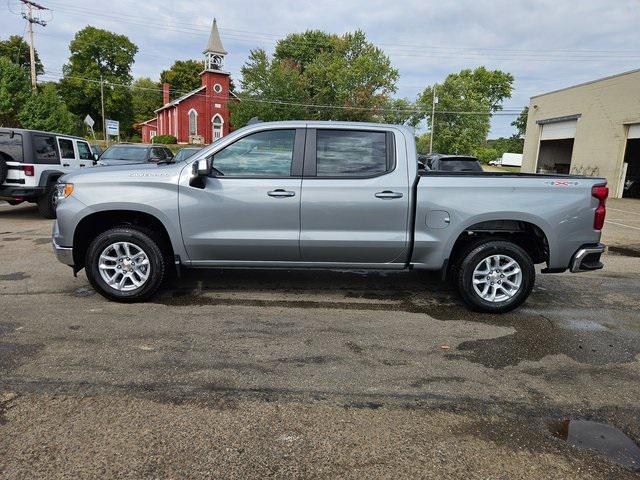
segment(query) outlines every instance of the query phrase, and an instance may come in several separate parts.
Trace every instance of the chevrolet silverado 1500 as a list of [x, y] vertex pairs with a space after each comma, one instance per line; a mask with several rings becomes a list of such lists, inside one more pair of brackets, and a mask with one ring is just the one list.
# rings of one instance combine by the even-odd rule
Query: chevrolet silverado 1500
[[600, 237], [605, 215], [606, 183], [602, 178], [478, 172], [432, 172], [419, 170], [413, 131], [402, 126], [356, 123], [297, 121], [253, 124], [224, 137], [183, 162], [93, 168], [65, 176], [58, 186], [57, 220], [53, 229], [53, 246], [58, 259], [77, 271], [84, 268], [91, 285], [105, 297], [120, 301], [140, 301], [155, 294], [170, 269], [183, 267], [419, 269], [440, 271], [455, 284], [463, 300], [474, 309], [486, 312], [504, 312], [519, 306], [531, 292], [535, 277], [535, 264], [544, 264], [543, 273], [602, 269]]

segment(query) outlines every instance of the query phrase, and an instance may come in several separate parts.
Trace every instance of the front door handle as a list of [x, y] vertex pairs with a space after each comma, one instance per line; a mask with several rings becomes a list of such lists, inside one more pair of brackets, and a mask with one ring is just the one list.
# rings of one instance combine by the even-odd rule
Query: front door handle
[[71, 165], [69, 164], [63, 164], [63, 167], [68, 167]]
[[388, 190], [384, 190], [386, 191], [379, 192], [375, 194], [375, 197], [378, 198], [385, 199], [389, 199], [402, 198], [403, 194], [399, 192], [395, 192]]
[[293, 191], [287, 191], [283, 189], [278, 189], [267, 192], [269, 196], [278, 198], [291, 197], [295, 196], [295, 192]]

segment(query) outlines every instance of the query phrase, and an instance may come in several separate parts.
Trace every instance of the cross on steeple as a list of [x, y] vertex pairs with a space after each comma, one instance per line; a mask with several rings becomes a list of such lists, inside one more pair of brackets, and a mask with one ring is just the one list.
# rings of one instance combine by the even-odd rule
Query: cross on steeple
[[204, 64], [205, 70], [220, 70], [223, 65], [224, 57], [227, 53], [222, 44], [218, 30], [216, 18], [214, 18], [208, 42], [206, 47], [203, 53], [205, 57]]

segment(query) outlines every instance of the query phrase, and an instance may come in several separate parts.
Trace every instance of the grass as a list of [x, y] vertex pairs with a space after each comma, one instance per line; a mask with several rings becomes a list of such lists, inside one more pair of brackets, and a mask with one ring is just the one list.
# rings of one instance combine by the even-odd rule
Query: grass
[[521, 171], [520, 167], [498, 166], [494, 166], [483, 164], [482, 167], [484, 171], [495, 172], [502, 172], [517, 173]]

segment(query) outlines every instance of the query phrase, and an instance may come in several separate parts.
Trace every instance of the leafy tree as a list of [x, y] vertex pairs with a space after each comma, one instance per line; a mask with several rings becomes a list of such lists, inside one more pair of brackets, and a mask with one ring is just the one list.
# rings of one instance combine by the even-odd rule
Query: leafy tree
[[186, 93], [201, 87], [201, 81], [200, 74], [203, 70], [203, 62], [195, 60], [176, 60], [170, 69], [162, 71], [160, 75], [160, 83], [170, 83], [170, 95], [172, 99], [179, 97]]
[[0, 126], [11, 127], [15, 127], [19, 125], [17, 116], [24, 103], [28, 98], [30, 94], [30, 83], [28, 74], [21, 68], [6, 57], [0, 57]]
[[132, 86], [132, 103], [134, 119], [136, 123], [142, 122], [150, 119], [155, 116], [155, 110], [162, 106], [162, 95], [159, 83], [154, 81], [149, 78], [144, 77], [135, 80]]
[[[484, 143], [490, 128], [490, 113], [501, 110], [502, 101], [511, 96], [513, 79], [513, 75], [497, 70], [489, 70], [484, 67], [479, 67], [474, 70], [467, 69], [448, 75], [444, 82], [436, 87], [436, 94], [439, 100], [436, 111], [453, 112], [436, 114], [435, 122], [434, 151], [441, 153], [456, 153], [463, 154], [472, 152]], [[423, 112], [423, 117], [427, 118], [430, 130], [432, 120], [430, 115], [434, 88], [430, 85], [418, 96], [417, 103]], [[468, 113], [455, 113], [458, 112], [487, 112], [486, 114]]]
[[39, 92], [31, 95], [22, 108], [18, 116], [21, 126], [25, 128], [48, 131], [66, 134], [74, 134], [78, 132], [79, 124], [77, 117], [70, 113], [65, 103], [60, 97], [54, 84], [49, 83], [41, 87]]
[[528, 116], [529, 108], [527, 105], [522, 111], [519, 115], [516, 120], [515, 120], [510, 124], [516, 128], [517, 132], [515, 136], [518, 138], [524, 138], [526, 131], [527, 122]]
[[76, 33], [69, 46], [71, 54], [68, 63], [62, 67], [64, 75], [60, 84], [60, 92], [71, 112], [83, 118], [87, 113], [95, 119], [101, 119], [100, 77], [105, 81], [104, 95], [106, 116], [111, 119], [120, 120], [123, 131], [131, 131], [133, 120], [132, 97], [129, 87], [132, 81], [131, 68], [138, 49], [126, 36], [89, 26]]
[[426, 132], [416, 138], [416, 145], [417, 153], [422, 154], [429, 154], [430, 138], [430, 133]]
[[487, 164], [491, 161], [495, 160], [500, 157], [501, 157], [501, 153], [497, 149], [489, 147], [483, 146], [477, 146], [473, 153], [478, 159], [482, 163]]
[[[20, 36], [16, 35], [12, 35], [6, 40], [0, 41], [0, 56], [9, 58], [14, 63], [22, 68], [27, 72], [30, 72], [30, 61], [29, 46], [25, 40]], [[44, 69], [36, 49], [35, 52], [36, 75], [44, 74]]]
[[380, 118], [380, 122], [399, 125], [406, 125], [416, 127], [420, 122], [420, 115], [413, 104], [409, 100], [402, 98], [398, 98], [389, 100], [382, 111]]
[[364, 33], [360, 31], [339, 36], [319, 31], [309, 31], [290, 35], [278, 41], [274, 54], [271, 59], [262, 48], [251, 51], [249, 59], [242, 68], [240, 101], [231, 105], [232, 115], [231, 121], [235, 128], [242, 126], [251, 118], [256, 116], [264, 120], [307, 119], [357, 120], [364, 121], [379, 118], [388, 104], [390, 94], [394, 92], [398, 74], [383, 51], [367, 41]]

